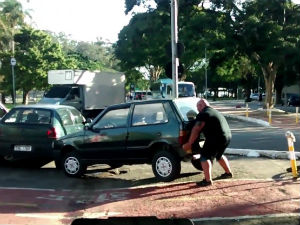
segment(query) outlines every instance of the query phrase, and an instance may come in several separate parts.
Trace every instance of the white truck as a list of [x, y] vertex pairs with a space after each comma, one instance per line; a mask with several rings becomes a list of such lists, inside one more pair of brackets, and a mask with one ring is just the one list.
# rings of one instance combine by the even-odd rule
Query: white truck
[[99, 114], [106, 106], [125, 102], [125, 76], [123, 73], [115, 72], [94, 72], [82, 70], [50, 70], [48, 73], [48, 83], [54, 86], [46, 93], [39, 103], [44, 104], [53, 104], [70, 105], [75, 107], [87, 118], [93, 118]]

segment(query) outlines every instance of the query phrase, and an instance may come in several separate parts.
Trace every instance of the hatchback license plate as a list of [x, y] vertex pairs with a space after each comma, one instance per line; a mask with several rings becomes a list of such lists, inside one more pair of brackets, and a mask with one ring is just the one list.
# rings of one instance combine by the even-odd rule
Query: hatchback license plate
[[28, 152], [32, 150], [32, 146], [28, 145], [15, 145], [14, 147], [14, 151], [21, 151]]

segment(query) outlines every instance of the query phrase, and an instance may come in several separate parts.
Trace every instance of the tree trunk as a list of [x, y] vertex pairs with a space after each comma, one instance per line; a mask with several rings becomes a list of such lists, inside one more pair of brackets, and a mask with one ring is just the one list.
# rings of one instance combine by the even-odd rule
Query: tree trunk
[[4, 105], [6, 103], [5, 98], [5, 94], [3, 93], [1, 93], [1, 101]]
[[269, 104], [269, 106], [271, 109], [274, 105], [273, 93], [274, 91], [274, 85], [277, 72], [277, 66], [272, 63], [274, 62], [271, 62], [266, 65], [262, 66], [261, 64], [261, 67], [264, 77], [266, 89], [265, 105]]
[[154, 66], [149, 69], [150, 75], [150, 80], [152, 81], [156, 81], [158, 80], [160, 75], [162, 71], [162, 67], [158, 66]]
[[29, 95], [29, 91], [23, 89], [23, 97], [22, 104], [23, 104], [27, 105], [28, 103]]

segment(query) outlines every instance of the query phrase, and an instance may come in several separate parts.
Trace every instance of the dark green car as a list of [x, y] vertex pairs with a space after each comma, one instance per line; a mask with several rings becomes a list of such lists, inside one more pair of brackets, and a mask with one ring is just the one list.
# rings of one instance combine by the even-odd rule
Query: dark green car
[[197, 113], [196, 103], [200, 99], [194, 98], [182, 98], [174, 100], [158, 100], [140, 101], [121, 104], [108, 107], [89, 124], [83, 131], [66, 136], [58, 140], [55, 149], [58, 158], [62, 159], [62, 165], [66, 174], [69, 176], [78, 177], [85, 173], [87, 166], [94, 164], [106, 164], [114, 166], [119, 165], [148, 163], [152, 164], [153, 171], [156, 177], [163, 181], [170, 181], [176, 178], [180, 174], [181, 166], [180, 162], [187, 155], [181, 146], [187, 141], [187, 132], [189, 121], [195, 117]]
[[0, 121], [0, 157], [6, 161], [29, 160], [38, 160], [36, 161], [46, 160], [50, 161], [54, 159], [53, 154], [54, 141], [59, 138], [66, 135], [83, 130], [83, 123], [85, 120], [79, 111], [73, 107], [58, 105], [31, 105], [17, 106], [10, 110]]

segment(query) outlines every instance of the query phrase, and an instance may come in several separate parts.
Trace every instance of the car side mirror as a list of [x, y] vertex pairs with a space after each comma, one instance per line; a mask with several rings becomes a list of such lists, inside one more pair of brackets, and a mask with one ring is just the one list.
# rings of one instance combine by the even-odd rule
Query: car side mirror
[[82, 122], [83, 124], [84, 125], [92, 123], [92, 119], [91, 118], [87, 118], [86, 121]]

